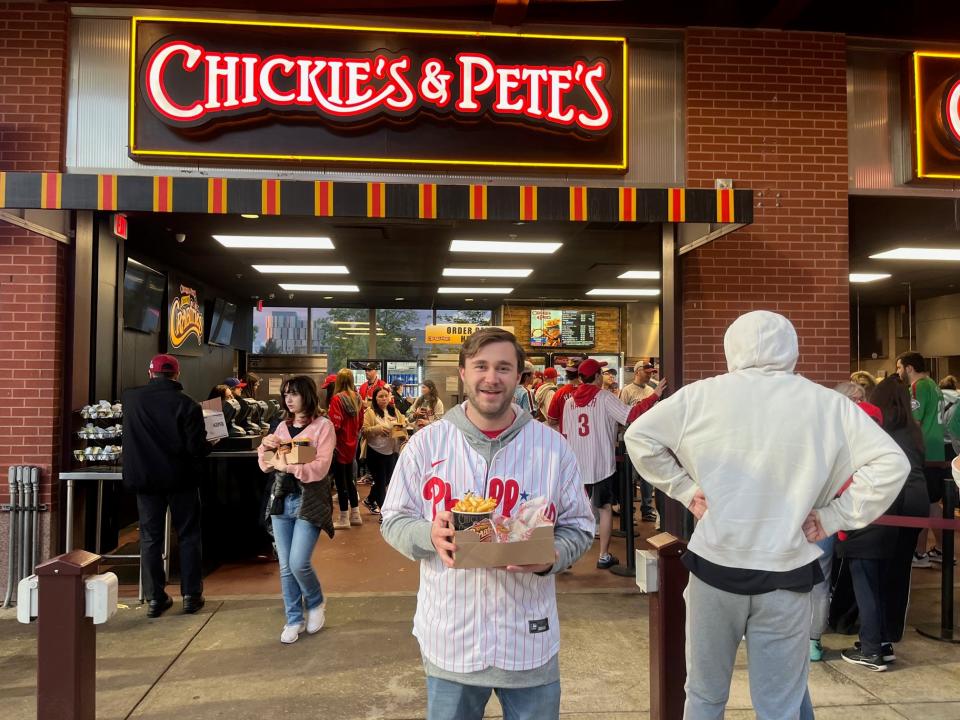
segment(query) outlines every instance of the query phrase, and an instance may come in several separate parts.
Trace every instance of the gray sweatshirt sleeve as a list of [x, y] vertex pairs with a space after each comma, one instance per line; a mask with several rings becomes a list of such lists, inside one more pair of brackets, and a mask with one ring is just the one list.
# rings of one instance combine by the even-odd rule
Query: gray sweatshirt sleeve
[[579, 528], [570, 526], [557, 526], [554, 531], [555, 547], [559, 557], [552, 568], [546, 574], [556, 574], [564, 571], [575, 563], [593, 544], [593, 533], [584, 531]]
[[412, 560], [419, 560], [426, 559], [436, 554], [436, 550], [433, 546], [431, 538], [431, 522], [425, 519], [411, 517], [400, 514], [396, 514], [384, 520], [381, 529], [381, 534], [388, 544], [406, 557]]

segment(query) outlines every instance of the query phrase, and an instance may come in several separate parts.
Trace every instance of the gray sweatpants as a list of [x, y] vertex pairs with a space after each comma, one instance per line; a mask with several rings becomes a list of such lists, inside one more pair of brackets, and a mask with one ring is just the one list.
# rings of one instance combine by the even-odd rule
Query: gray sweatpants
[[742, 637], [746, 636], [751, 699], [758, 720], [797, 720], [807, 683], [809, 667], [809, 633], [811, 613], [811, 594], [780, 590], [753, 596], [733, 594], [714, 588], [692, 575], [684, 594], [686, 603], [686, 658], [687, 672], [684, 720], [723, 720], [737, 652]]

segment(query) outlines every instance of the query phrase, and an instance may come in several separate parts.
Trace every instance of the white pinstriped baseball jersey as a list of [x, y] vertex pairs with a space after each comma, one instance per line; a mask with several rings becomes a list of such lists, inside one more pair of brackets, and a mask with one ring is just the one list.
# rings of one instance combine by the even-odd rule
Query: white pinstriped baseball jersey
[[[509, 573], [501, 569], [448, 569], [436, 554], [420, 563], [420, 584], [413, 632], [427, 661], [451, 673], [469, 673], [493, 667], [509, 671], [530, 670], [544, 665], [559, 651], [559, 631], [553, 575], [541, 576], [530, 573]], [[501, 499], [497, 511], [508, 516], [523, 500], [543, 496], [554, 505], [556, 526], [573, 526], [592, 534], [595, 522], [583, 489], [574, 455], [560, 434], [536, 421], [528, 422], [509, 443], [495, 454], [489, 468], [483, 458], [452, 423], [441, 420], [416, 433], [403, 451], [391, 480], [383, 510], [385, 520], [396, 513], [432, 521], [436, 511], [450, 507], [468, 491]]]
[[598, 391], [596, 396], [582, 407], [577, 406], [572, 394], [565, 398], [562, 419], [563, 432], [576, 457], [584, 485], [595, 484], [614, 474], [616, 468], [615, 455], [618, 423], [626, 426], [630, 408], [610, 392]]

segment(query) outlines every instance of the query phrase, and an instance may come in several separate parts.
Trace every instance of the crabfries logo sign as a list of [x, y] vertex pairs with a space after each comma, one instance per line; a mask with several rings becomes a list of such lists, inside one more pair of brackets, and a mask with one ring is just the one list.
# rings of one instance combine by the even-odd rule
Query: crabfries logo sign
[[130, 149], [133, 157], [170, 156], [362, 163], [503, 165], [626, 170], [624, 39], [618, 38], [389, 29], [223, 21], [134, 18], [132, 32]]
[[204, 317], [197, 290], [190, 285], [172, 282], [169, 288], [168, 341], [168, 351], [183, 354], [199, 354], [203, 339], [204, 325]]

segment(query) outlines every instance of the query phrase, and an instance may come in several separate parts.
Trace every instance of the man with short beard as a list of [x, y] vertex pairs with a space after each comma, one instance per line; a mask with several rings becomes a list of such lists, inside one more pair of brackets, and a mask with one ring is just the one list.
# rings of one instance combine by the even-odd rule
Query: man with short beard
[[[592, 544], [593, 517], [583, 490], [575, 456], [563, 438], [512, 402], [524, 362], [524, 352], [510, 332], [489, 327], [470, 336], [461, 348], [459, 370], [467, 400], [412, 437], [397, 464], [382, 510], [382, 533], [387, 542], [407, 557], [420, 561], [420, 587], [413, 632], [418, 639], [427, 679], [427, 720], [481, 720], [491, 691], [498, 693], [506, 720], [549, 720], [560, 716], [559, 631], [553, 575], [572, 565]], [[499, 483], [497, 513], [510, 517], [524, 501], [545, 497], [549, 516], [554, 517], [555, 562], [542, 565], [481, 569], [453, 569], [455, 546], [450, 507], [469, 492], [481, 497], [491, 497], [493, 481]]]

